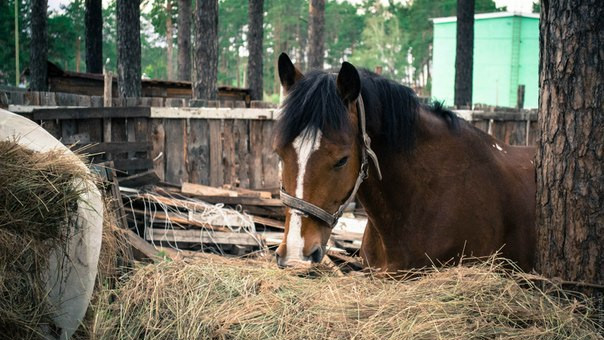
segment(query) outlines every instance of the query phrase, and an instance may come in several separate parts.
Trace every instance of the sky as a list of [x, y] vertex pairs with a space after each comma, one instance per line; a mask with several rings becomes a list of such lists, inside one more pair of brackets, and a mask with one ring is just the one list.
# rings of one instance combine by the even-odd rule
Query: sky
[[[533, 0], [494, 0], [498, 7], [507, 6], [508, 11], [513, 12], [522, 12], [531, 13], [532, 9]], [[71, 2], [70, 0], [48, 0], [48, 4], [50, 9], [55, 11], [60, 9], [60, 5], [67, 4]], [[358, 3], [364, 0], [344, 0], [353, 3]], [[107, 6], [109, 0], [103, 0], [103, 7]]]

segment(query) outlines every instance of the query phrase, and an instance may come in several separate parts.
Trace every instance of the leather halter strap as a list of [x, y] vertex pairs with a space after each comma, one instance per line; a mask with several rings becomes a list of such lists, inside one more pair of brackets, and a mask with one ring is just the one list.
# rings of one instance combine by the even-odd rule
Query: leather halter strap
[[354, 198], [362, 182], [368, 177], [369, 159], [371, 159], [375, 166], [379, 180], [383, 179], [382, 178], [381, 172], [377, 156], [371, 148], [371, 140], [366, 130], [366, 120], [364, 103], [360, 93], [357, 102], [357, 107], [359, 115], [359, 119], [361, 138], [363, 144], [361, 150], [361, 164], [357, 179], [350, 195], [340, 206], [336, 212], [332, 214], [317, 206], [300, 198], [295, 197], [287, 194], [281, 186], [280, 195], [282, 203], [286, 206], [305, 215], [309, 215], [326, 223], [330, 228], [334, 227], [348, 205]]

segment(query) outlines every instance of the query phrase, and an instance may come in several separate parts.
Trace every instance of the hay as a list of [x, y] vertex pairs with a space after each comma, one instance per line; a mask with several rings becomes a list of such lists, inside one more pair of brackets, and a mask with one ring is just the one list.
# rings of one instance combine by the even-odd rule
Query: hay
[[416, 275], [415, 279], [399, 281], [363, 276], [338, 277], [324, 274], [312, 279], [275, 268], [273, 264], [213, 257], [191, 263], [180, 261], [141, 266], [117, 290], [105, 292], [116, 300], [98, 308], [95, 316], [96, 339], [397, 339], [602, 339], [601, 328], [588, 319], [594, 311], [561, 291], [544, 293], [533, 284], [528, 275], [509, 270], [504, 260], [493, 257], [470, 267], [458, 266], [445, 269], [431, 269]]
[[77, 187], [79, 182], [90, 177], [75, 155], [56, 150], [44, 153], [35, 152], [25, 148], [13, 141], [0, 141], [0, 334], [9, 334], [16, 339], [30, 339], [43, 338], [40, 333], [43, 328], [52, 330], [53, 326], [51, 319], [53, 309], [48, 301], [44, 275], [48, 267], [48, 258], [52, 249], [59, 249], [68, 242], [70, 227], [75, 225], [75, 219], [78, 201], [84, 187]]

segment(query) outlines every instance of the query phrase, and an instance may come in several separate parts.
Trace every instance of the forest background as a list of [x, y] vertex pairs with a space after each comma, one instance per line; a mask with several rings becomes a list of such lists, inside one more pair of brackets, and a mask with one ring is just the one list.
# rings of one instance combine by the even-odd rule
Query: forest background
[[[325, 69], [338, 67], [343, 59], [371, 70], [379, 68], [384, 75], [414, 88], [420, 95], [429, 96], [431, 83], [430, 70], [432, 43], [432, 18], [456, 15], [456, 0], [415, 0], [406, 2], [369, 0], [355, 2], [327, 0], [325, 11]], [[302, 70], [306, 70], [309, 4], [307, 0], [265, 0], [263, 57], [264, 61], [264, 100], [278, 102], [280, 84], [275, 70], [277, 57], [283, 50], [288, 53]], [[142, 70], [144, 78], [176, 80], [168, 78], [168, 31], [174, 44], [171, 74], [176, 74], [178, 0], [145, 0], [141, 4], [142, 11], [141, 24]], [[218, 86], [246, 87], [247, 50], [248, 0], [219, 0], [219, 41]], [[84, 0], [75, 0], [50, 11], [48, 21], [49, 45], [49, 60], [65, 70], [84, 72], [85, 64]], [[19, 1], [18, 7], [20, 51], [19, 55], [21, 70], [29, 63], [30, 17], [30, 0], [0, 0], [0, 85], [15, 85], [15, 66], [14, 1]], [[108, 60], [107, 68], [116, 72], [116, 15], [115, 0], [110, 0], [103, 10], [103, 60]], [[496, 7], [494, 0], [476, 0], [476, 13], [504, 11], [505, 7]], [[538, 12], [538, 5], [534, 5], [533, 10]], [[170, 12], [166, 10], [169, 1]]]

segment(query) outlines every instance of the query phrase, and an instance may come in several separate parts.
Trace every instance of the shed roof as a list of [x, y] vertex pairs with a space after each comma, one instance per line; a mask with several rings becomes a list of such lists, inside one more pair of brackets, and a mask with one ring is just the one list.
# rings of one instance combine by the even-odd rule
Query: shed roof
[[[494, 12], [492, 13], [488, 13], [478, 14], [474, 16], [475, 20], [488, 19], [508, 17], [517, 16], [529, 18], [539, 19], [539, 14], [533, 13], [509, 12]], [[430, 19], [435, 23], [439, 23], [456, 22], [458, 17], [452, 16], [450, 17], [446, 17], [434, 18]]]

